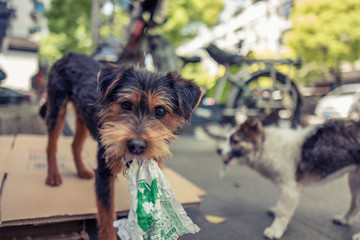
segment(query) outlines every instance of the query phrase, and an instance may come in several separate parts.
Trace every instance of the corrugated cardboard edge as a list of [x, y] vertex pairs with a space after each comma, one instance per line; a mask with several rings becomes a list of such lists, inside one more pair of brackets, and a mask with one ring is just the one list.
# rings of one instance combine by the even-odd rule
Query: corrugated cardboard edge
[[[16, 136], [14, 135], [9, 135], [7, 136], [1, 136], [0, 145], [0, 152], [3, 152], [2, 156], [0, 160], [1, 167], [0, 172], [0, 181], [1, 179], [0, 188], [0, 205], [1, 207], [1, 203], [2, 195], [3, 191], [7, 177], [7, 171], [6, 171], [8, 163], [9, 160], [15, 143]], [[0, 207], [0, 225], [1, 223], [1, 209]]]

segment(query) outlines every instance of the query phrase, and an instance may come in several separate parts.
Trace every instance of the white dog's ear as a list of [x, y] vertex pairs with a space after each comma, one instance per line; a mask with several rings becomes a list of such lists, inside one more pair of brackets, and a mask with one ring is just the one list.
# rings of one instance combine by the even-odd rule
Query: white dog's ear
[[250, 117], [245, 121], [244, 125], [248, 127], [250, 129], [254, 131], [258, 131], [262, 129], [262, 124], [260, 120], [258, 118], [254, 117]]

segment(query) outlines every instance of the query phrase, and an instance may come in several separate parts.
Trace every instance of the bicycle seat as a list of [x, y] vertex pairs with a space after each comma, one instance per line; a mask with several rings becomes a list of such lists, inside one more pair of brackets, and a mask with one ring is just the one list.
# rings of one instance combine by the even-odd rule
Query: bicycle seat
[[241, 64], [245, 61], [244, 57], [240, 55], [236, 55], [228, 53], [220, 49], [216, 46], [214, 44], [210, 44], [209, 46], [205, 48], [205, 49], [214, 60], [218, 63], [224, 65], [230, 65]]

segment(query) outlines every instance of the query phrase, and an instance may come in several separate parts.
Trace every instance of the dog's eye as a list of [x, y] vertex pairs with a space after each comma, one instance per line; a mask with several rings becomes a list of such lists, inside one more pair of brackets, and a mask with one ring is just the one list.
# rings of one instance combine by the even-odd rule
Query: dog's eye
[[235, 145], [239, 143], [239, 140], [237, 140], [233, 137], [230, 138], [230, 142], [231, 144], [235, 144]]
[[130, 111], [132, 108], [132, 104], [128, 101], [121, 103], [121, 106], [122, 110], [126, 111]]
[[161, 118], [165, 116], [166, 112], [166, 110], [162, 107], [156, 107], [155, 110], [155, 115], [157, 118]]

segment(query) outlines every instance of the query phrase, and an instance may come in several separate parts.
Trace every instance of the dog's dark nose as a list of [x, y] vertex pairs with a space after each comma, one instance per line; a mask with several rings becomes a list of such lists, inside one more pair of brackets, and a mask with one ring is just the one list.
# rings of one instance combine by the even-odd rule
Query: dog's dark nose
[[138, 155], [142, 154], [146, 149], [147, 148], [147, 144], [144, 140], [140, 139], [132, 139], [127, 142], [127, 144], [128, 150], [133, 154]]
[[217, 152], [220, 156], [222, 154], [222, 150], [223, 149], [219, 148], [218, 147]]

